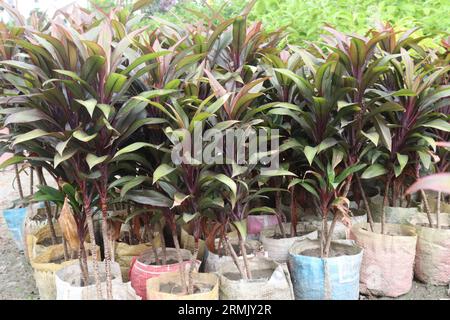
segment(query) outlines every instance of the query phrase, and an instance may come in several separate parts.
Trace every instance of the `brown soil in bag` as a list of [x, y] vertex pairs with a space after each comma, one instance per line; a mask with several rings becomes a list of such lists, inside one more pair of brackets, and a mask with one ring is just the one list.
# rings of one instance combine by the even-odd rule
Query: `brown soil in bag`
[[[183, 288], [178, 284], [174, 282], [170, 282], [168, 283], [164, 283], [160, 285], [160, 292], [181, 295]], [[212, 290], [214, 286], [209, 284], [203, 284], [199, 283], [201, 284], [194, 284], [194, 290], [193, 294], [203, 293], [208, 292]]]
[[[270, 238], [275, 239], [284, 239], [291, 238], [291, 235], [290, 230], [288, 231], [286, 231], [286, 237], [283, 237], [282, 234], [278, 233], [277, 233], [272, 237]], [[293, 237], [298, 237], [303, 236], [307, 234], [311, 233], [311, 231], [297, 231], [296, 235]]]
[[[274, 271], [273, 269], [262, 269], [260, 270], [252, 270], [252, 279], [250, 280], [255, 280], [268, 279], [270, 278]], [[230, 280], [241, 280], [242, 278], [240, 273], [238, 272], [228, 272], [223, 274], [223, 276]]]
[[[47, 247], [53, 245], [52, 240], [51, 238], [46, 238], [43, 240], [38, 242], [37, 244], [40, 245]], [[62, 242], [62, 237], [57, 237], [57, 239], [55, 240], [57, 240], [55, 244], [61, 244]]]
[[[353, 248], [347, 248], [339, 247], [337, 248], [330, 248], [330, 253], [329, 251], [328, 258], [330, 258], [337, 257], [347, 255], [354, 255], [354, 250], [351, 249]], [[304, 256], [316, 257], [320, 257], [320, 248], [316, 248], [314, 249], [308, 249], [300, 253]]]

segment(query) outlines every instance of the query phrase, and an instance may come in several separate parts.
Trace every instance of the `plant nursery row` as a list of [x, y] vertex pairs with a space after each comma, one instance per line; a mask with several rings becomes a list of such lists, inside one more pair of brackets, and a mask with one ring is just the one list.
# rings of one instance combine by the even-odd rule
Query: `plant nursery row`
[[173, 23], [153, 16], [152, 27], [142, 26], [142, 9], [149, 1], [138, 1], [129, 8], [114, 7], [110, 12], [73, 5], [60, 10], [49, 20], [34, 13], [28, 20], [2, 0], [0, 4], [12, 19], [8, 22], [0, 22], [0, 126], [8, 132], [0, 135], [0, 151], [11, 156], [0, 165], [0, 169], [14, 168], [20, 197], [3, 215], [32, 268], [41, 299], [208, 300], [281, 300], [329, 299], [356, 300], [362, 297], [398, 297], [412, 290], [413, 279], [433, 286], [450, 286], [450, 195], [435, 189], [410, 187], [427, 175], [449, 173], [450, 91], [450, 39], [416, 35], [419, 28], [406, 30], [381, 21], [364, 34], [345, 33], [325, 25], [320, 40], [282, 46], [287, 33], [285, 28], [268, 32], [261, 23], [247, 20], [254, 0], [236, 18], [223, 18], [218, 11], [200, 15], [194, 24]]

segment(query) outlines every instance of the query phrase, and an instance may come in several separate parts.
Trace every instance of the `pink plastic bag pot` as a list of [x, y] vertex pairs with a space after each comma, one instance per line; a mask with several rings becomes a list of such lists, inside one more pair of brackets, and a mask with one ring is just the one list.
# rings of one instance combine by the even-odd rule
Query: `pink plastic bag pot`
[[[129, 278], [132, 286], [138, 295], [145, 300], [147, 299], [147, 280], [168, 272], [178, 272], [182, 266], [188, 270], [191, 263], [191, 254], [189, 250], [181, 249], [182, 257], [184, 261], [181, 264], [177, 262], [164, 265], [156, 265], [153, 251], [146, 251], [138, 257], [134, 257], [132, 260], [129, 273]], [[172, 248], [167, 248], [166, 250], [168, 262], [177, 261], [177, 256], [176, 249]], [[159, 258], [163, 257], [160, 249], [158, 253]], [[197, 261], [196, 270], [200, 265], [201, 261]]]
[[277, 219], [275, 215], [249, 215], [247, 218], [247, 230], [248, 234], [255, 235], [259, 234], [263, 229], [276, 225], [278, 223]]
[[357, 244], [364, 249], [360, 278], [360, 292], [380, 296], [396, 297], [406, 293], [412, 288], [413, 271], [417, 240], [417, 236], [414, 227], [410, 226], [395, 224], [386, 224], [386, 234], [380, 234], [381, 224], [377, 223], [374, 224], [374, 232], [369, 232], [370, 228], [367, 223], [364, 223], [353, 226], [350, 232], [350, 238], [356, 241]]

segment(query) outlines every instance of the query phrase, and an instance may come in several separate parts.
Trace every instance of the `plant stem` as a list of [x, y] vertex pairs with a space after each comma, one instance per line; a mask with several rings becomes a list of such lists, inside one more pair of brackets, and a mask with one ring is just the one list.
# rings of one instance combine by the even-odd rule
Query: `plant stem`
[[176, 231], [176, 226], [175, 228], [171, 226], [172, 231], [172, 235], [176, 251], [177, 252], [178, 262], [180, 266], [179, 269], [181, 280], [182, 287], [183, 289], [182, 294], [186, 294], [188, 291], [188, 287], [187, 287], [185, 271], [184, 260], [183, 260], [180, 247]]
[[381, 234], [385, 234], [385, 207], [387, 206], [388, 202], [388, 198], [389, 190], [391, 179], [390, 177], [387, 177], [387, 180], [385, 186], [385, 192], [383, 200], [382, 210], [381, 225]]
[[167, 259], [166, 246], [163, 231], [163, 229], [160, 222], [158, 222], [156, 223], [157, 227], [159, 236], [160, 237], [162, 254], [162, 263], [164, 266], [167, 262]]
[[297, 220], [298, 222], [297, 215], [297, 207], [295, 193], [295, 189], [296, 188], [292, 187], [291, 194], [291, 228], [290, 233], [291, 231], [291, 237], [295, 237], [297, 233], [297, 229], [296, 231], [297, 225]]
[[[57, 242], [57, 238], [56, 233], [53, 222], [53, 218], [51, 210], [51, 207], [48, 201], [43, 202], [45, 203], [45, 209], [47, 220], [49, 226], [51, 237], [52, 244], [55, 245]], [[36, 169], [38, 177], [39, 183], [39, 184], [43, 185], [47, 185], [45, 179], [43, 175], [43, 172], [41, 166]]]
[[437, 202], [436, 207], [437, 205], [436, 214], [436, 219], [437, 229], [439, 229], [441, 228], [440, 224], [440, 220], [441, 202], [441, 191], [439, 191], [437, 197]]
[[362, 186], [362, 184], [359, 175], [356, 174], [356, 179], [358, 186], [360, 190], [361, 195], [363, 199], [364, 205], [366, 209], [368, 221], [372, 232], [374, 231], [373, 220], [373, 218], [369, 203], [368, 202], [365, 191]]
[[198, 256], [199, 248], [199, 241], [198, 237], [195, 237], [194, 250], [193, 255], [192, 253], [191, 264], [189, 269], [188, 278], [188, 294], [190, 294], [190, 295], [194, 293], [194, 284], [193, 273], [195, 269], [196, 265], [196, 261]]
[[276, 213], [278, 223], [279, 225], [282, 238], [286, 238], [286, 232], [283, 223], [282, 217], [281, 200], [281, 196], [280, 191], [277, 191], [275, 197], [276, 207], [277, 215]]
[[424, 190], [420, 190], [423, 203], [424, 203], [425, 210], [427, 214], [427, 216], [429, 223], [429, 227], [432, 228], [433, 228], [433, 224], [431, 214], [431, 212], [427, 198], [425, 193]]
[[150, 239], [149, 239], [151, 243], [152, 250], [155, 257], [155, 263], [158, 265], [162, 264], [161, 263], [158, 255], [158, 251], [155, 245], [155, 241], [153, 233], [153, 229], [151, 226], [150, 231], [148, 234]]
[[246, 274], [248, 279], [252, 279], [251, 269], [250, 268], [248, 260], [247, 253], [245, 245], [245, 242], [242, 236], [240, 234], [238, 235], [239, 239], [239, 243], [241, 254], [243, 258], [245, 270]]
[[320, 205], [320, 211], [322, 218], [322, 227], [321, 229], [319, 242], [320, 244], [320, 254], [322, 258], [324, 256], [324, 252], [327, 236], [328, 227], [327, 222], [327, 208], [326, 208], [322, 205]]
[[87, 263], [87, 258], [86, 251], [84, 245], [84, 238], [82, 242], [80, 239], [79, 253], [78, 255], [80, 267], [81, 272], [83, 281], [85, 286], [87, 286], [89, 283], [89, 277]]
[[238, 269], [239, 272], [243, 280], [248, 280], [248, 278], [246, 272], [244, 272], [240, 263], [237, 255], [228, 237], [226, 235], [225, 237], [225, 241], [227, 245], [229, 251], [233, 260], [233, 261]]
[[112, 290], [112, 286], [111, 263], [111, 251], [110, 240], [108, 236], [108, 219], [107, 221], [108, 216], [106, 198], [104, 194], [100, 194], [100, 202], [102, 214], [102, 234], [104, 246], [104, 258], [106, 277], [106, 292], [107, 300], [113, 300]]
[[67, 246], [67, 242], [64, 236], [62, 238], [63, 245], [64, 255], [64, 260], [67, 261], [68, 261], [70, 257], [69, 254]]
[[103, 298], [102, 294], [98, 262], [95, 237], [92, 214], [90, 206], [90, 200], [84, 194], [84, 208], [86, 216], [87, 223], [90, 240], [91, 248], [91, 252], [93, 261], [94, 275], [95, 282], [97, 295], [97, 299], [99, 300]]
[[22, 201], [24, 200], [24, 196], [21, 181], [19, 172], [18, 163], [14, 164], [15, 172], [17, 183], [18, 188], [19, 196]]
[[34, 193], [34, 168], [32, 167], [30, 167], [30, 195], [33, 195]]
[[322, 258], [328, 258], [330, 248], [331, 244], [331, 241], [334, 230], [338, 217], [339, 216], [335, 213], [333, 216], [333, 219], [330, 228], [328, 232], [328, 236], [327, 237], [325, 246]]

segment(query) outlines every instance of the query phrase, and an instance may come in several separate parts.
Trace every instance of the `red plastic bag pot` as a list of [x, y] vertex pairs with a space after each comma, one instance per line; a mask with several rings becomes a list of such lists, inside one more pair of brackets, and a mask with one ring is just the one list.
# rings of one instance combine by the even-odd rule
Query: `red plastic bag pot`
[[[133, 257], [130, 268], [129, 277], [132, 287], [141, 298], [145, 300], [147, 299], [146, 290], [147, 292], [147, 286], [146, 284], [147, 280], [168, 272], [178, 272], [182, 266], [188, 270], [191, 264], [191, 254], [189, 250], [184, 249], [180, 249], [182, 257], [184, 261], [180, 264], [179, 262], [162, 265], [155, 264], [156, 260], [152, 251], [146, 251], [138, 257]], [[167, 261], [178, 261], [177, 256], [176, 249], [172, 248], [166, 248]], [[162, 251], [158, 249], [158, 255], [160, 259], [162, 256]], [[197, 264], [196, 268], [198, 271], [201, 261], [197, 260]]]

